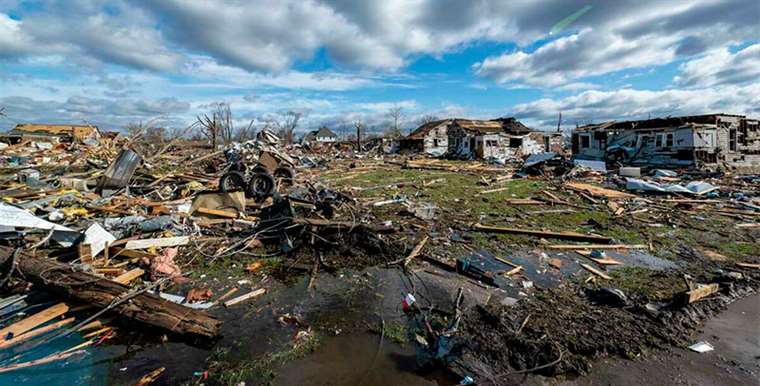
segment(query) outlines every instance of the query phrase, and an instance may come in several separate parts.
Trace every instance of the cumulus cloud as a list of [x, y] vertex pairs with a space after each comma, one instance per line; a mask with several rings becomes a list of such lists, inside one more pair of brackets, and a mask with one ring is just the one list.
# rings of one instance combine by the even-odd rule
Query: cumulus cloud
[[191, 56], [185, 64], [182, 73], [195, 79], [197, 84], [189, 86], [198, 87], [221, 87], [246, 88], [263, 86], [279, 88], [332, 91], [342, 91], [375, 85], [379, 82], [369, 76], [358, 75], [334, 72], [307, 72], [291, 70], [275, 74], [252, 73], [237, 67], [220, 64], [210, 57], [202, 56]]
[[680, 66], [681, 73], [674, 78], [674, 83], [679, 86], [692, 87], [697, 86], [701, 87], [728, 84], [739, 84], [751, 82], [757, 82], [760, 77], [760, 44], [753, 44], [732, 54], [727, 48], [717, 49], [697, 59], [687, 62]]
[[755, 115], [760, 112], [760, 107], [754, 101], [760, 100], [760, 83], [741, 86], [732, 85], [699, 89], [682, 89], [648, 90], [625, 89], [610, 91], [586, 91], [579, 94], [559, 99], [545, 98], [531, 102], [515, 105], [512, 110], [517, 117], [528, 120], [539, 127], [548, 128], [556, 124], [557, 113], [562, 111], [563, 121], [569, 125], [623, 119], [641, 119], [649, 117], [720, 113]]
[[[91, 65], [99, 63], [112, 63], [134, 68], [161, 71], [174, 69], [181, 58], [180, 54], [169, 49], [163, 40], [160, 32], [154, 27], [155, 21], [151, 15], [120, 0], [106, 2], [85, 0], [74, 0], [63, 2], [48, 2], [40, 6], [41, 10], [27, 13], [19, 22], [0, 12], [0, 56], [11, 57], [46, 56], [58, 54], [67, 56], [69, 61]], [[13, 46], [7, 47], [6, 39], [13, 41]]]
[[6, 97], [0, 98], [0, 105], [4, 106], [7, 117], [13, 122], [75, 123], [92, 123], [109, 130], [119, 130], [131, 123], [157, 118], [161, 124], [181, 126], [187, 122], [187, 117], [183, 115], [190, 109], [190, 103], [173, 98], [165, 98], [149, 100], [141, 99], [113, 99], [93, 98], [82, 96], [73, 96], [63, 101], [42, 100], [25, 97]]
[[698, 54], [737, 42], [749, 40], [760, 35], [760, 25], [756, 21], [760, 11], [760, 3], [737, 0], [720, 1], [680, 1], [660, 0], [653, 2], [607, 2], [595, 6], [572, 26], [577, 31], [551, 41], [535, 50], [522, 49], [488, 57], [472, 66], [475, 73], [502, 83], [514, 82], [540, 87], [561, 85], [588, 76], [604, 74], [625, 69], [666, 64], [679, 58]]

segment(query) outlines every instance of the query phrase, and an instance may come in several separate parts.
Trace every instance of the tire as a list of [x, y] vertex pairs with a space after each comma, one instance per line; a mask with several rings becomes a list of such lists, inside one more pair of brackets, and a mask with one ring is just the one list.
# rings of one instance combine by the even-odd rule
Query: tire
[[236, 191], [245, 190], [247, 186], [245, 180], [244, 174], [237, 172], [228, 172], [221, 176], [219, 183], [219, 190], [223, 192], [229, 192]]
[[276, 181], [269, 173], [254, 173], [248, 183], [247, 190], [247, 194], [258, 202], [262, 201], [273, 194], [276, 188]]
[[252, 173], [257, 174], [269, 174], [269, 170], [261, 164], [258, 164], [252, 168]]
[[295, 172], [292, 168], [286, 167], [279, 167], [274, 171], [273, 175], [277, 183], [277, 188], [284, 187], [288, 187], [292, 186], [295, 176]]

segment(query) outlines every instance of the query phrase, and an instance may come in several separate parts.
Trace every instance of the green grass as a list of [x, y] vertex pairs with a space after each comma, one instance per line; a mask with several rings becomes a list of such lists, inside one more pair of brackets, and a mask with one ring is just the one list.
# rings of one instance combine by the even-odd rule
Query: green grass
[[250, 359], [236, 360], [230, 356], [230, 348], [219, 349], [213, 352], [209, 359], [210, 375], [221, 384], [228, 385], [233, 385], [255, 379], [271, 381], [274, 377], [274, 371], [285, 363], [302, 358], [318, 349], [321, 343], [321, 338], [316, 333], [312, 332], [293, 345], [281, 351], [266, 354], [258, 359]]
[[663, 300], [672, 298], [677, 293], [686, 291], [687, 287], [683, 279], [676, 274], [671, 272], [656, 271], [644, 268], [636, 267], [624, 267], [609, 273], [612, 278], [611, 286], [622, 290], [628, 297], [641, 297], [651, 300]]
[[[408, 342], [407, 335], [407, 329], [406, 325], [400, 322], [396, 321], [385, 322], [383, 329], [383, 334], [385, 338], [399, 344], [404, 344]], [[371, 332], [379, 334], [381, 333], [379, 326], [373, 326], [369, 328]]]

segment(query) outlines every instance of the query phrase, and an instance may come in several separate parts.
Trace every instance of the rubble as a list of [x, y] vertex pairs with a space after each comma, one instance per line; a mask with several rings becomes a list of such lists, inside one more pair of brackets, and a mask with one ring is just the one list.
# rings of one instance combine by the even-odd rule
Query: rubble
[[[301, 145], [284, 145], [273, 132], [261, 131], [256, 139], [212, 148], [203, 142], [179, 139], [158, 144], [120, 136], [63, 137], [58, 141], [23, 138], [9, 142], [1, 151], [0, 255], [2, 284], [0, 349], [31, 346], [0, 361], [0, 372], [14, 370], [90, 353], [88, 346], [105, 344], [117, 334], [167, 334], [171, 342], [230, 351], [232, 340], [248, 342], [263, 334], [290, 334], [287, 339], [271, 338], [295, 351], [291, 337], [354, 334], [380, 315], [383, 335], [389, 315], [406, 322], [402, 330], [416, 350], [418, 367], [442, 369], [467, 382], [496, 383], [515, 374], [557, 375], [589, 372], [593, 361], [608, 354], [630, 358], [647, 351], [684, 344], [686, 335], [708, 316], [723, 309], [731, 300], [757, 291], [760, 274], [756, 238], [760, 229], [760, 179], [754, 176], [704, 172], [690, 168], [661, 169], [615, 165], [599, 160], [568, 159], [564, 150], [507, 120], [476, 121], [451, 119], [433, 122], [400, 144], [402, 150], [415, 150], [438, 156], [472, 138], [478, 161], [421, 158], [412, 151], [385, 155], [383, 140], [345, 144], [321, 129]], [[78, 336], [78, 344], [47, 356], [35, 354], [50, 341], [97, 321], [99, 327]], [[211, 351], [203, 351], [206, 375], [221, 382], [241, 359], [212, 360]], [[390, 275], [398, 281], [396, 309], [388, 310], [380, 290]], [[173, 372], [171, 363], [162, 362], [135, 375], [134, 381]], [[511, 145], [509, 153], [485, 154], [492, 134]], [[321, 295], [329, 299], [323, 314], [315, 303]]]

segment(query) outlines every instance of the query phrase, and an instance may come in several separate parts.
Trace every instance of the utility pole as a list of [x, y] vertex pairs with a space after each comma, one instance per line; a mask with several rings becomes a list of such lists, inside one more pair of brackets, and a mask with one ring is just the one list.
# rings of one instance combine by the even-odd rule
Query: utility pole
[[357, 145], [357, 151], [361, 151], [361, 133], [362, 123], [358, 121], [355, 124], [356, 129]]

